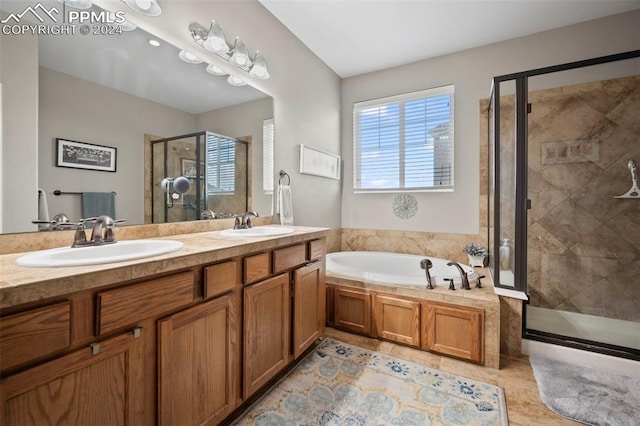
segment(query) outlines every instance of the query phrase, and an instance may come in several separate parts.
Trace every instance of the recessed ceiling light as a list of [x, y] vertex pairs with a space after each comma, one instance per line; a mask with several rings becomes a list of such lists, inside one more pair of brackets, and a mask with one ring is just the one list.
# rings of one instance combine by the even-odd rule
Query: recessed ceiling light
[[155, 47], [159, 47], [160, 46], [160, 42], [157, 40], [153, 39], [149, 39], [148, 42], [151, 46]]

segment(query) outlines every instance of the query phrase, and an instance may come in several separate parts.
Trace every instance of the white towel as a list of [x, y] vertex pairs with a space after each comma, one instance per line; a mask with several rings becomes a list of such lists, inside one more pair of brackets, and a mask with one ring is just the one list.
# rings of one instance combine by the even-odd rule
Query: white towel
[[280, 215], [280, 224], [287, 225], [294, 225], [292, 203], [292, 198], [291, 189], [289, 185], [278, 185], [277, 213]]
[[[44, 190], [38, 187], [38, 220], [44, 221], [48, 221], [50, 220], [46, 194]], [[44, 224], [38, 224], [38, 230], [49, 230], [51, 225]]]

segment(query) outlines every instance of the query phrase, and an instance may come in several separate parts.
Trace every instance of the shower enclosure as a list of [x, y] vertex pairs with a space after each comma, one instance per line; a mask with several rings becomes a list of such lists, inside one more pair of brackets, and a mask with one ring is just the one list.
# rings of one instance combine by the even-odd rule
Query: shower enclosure
[[640, 50], [502, 76], [494, 78], [488, 114], [491, 177], [489, 182], [491, 267], [496, 286], [528, 296], [523, 307], [523, 337], [633, 359], [640, 359], [640, 196], [618, 197], [628, 193], [638, 176], [632, 165], [640, 163]]
[[[152, 194], [152, 223], [165, 223], [214, 218], [221, 218], [243, 213], [248, 210], [249, 196], [249, 169], [248, 142], [211, 132], [200, 132], [161, 139], [152, 142], [151, 170]], [[167, 194], [161, 184], [165, 178], [174, 179], [180, 177], [187, 178], [190, 184], [189, 190], [183, 194]], [[213, 217], [203, 212], [214, 212]]]

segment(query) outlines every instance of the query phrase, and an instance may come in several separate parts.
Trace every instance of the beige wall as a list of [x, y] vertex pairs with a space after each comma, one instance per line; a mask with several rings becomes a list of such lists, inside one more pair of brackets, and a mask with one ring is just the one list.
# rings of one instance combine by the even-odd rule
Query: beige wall
[[[383, 229], [401, 231], [474, 234], [480, 231], [480, 196], [478, 191], [480, 147], [478, 137], [479, 121], [478, 100], [488, 97], [492, 77], [505, 74], [636, 49], [640, 49], [640, 10], [490, 45], [386, 70], [345, 79], [342, 84], [342, 152], [344, 163], [344, 173], [342, 203], [342, 227], [348, 228]], [[391, 207], [394, 194], [352, 194], [352, 111], [354, 102], [445, 85], [455, 84], [455, 191], [451, 193], [416, 193], [418, 212], [412, 219], [405, 220], [395, 217]]]
[[[31, 223], [31, 219], [37, 219], [37, 200], [38, 176], [37, 172], [38, 104], [37, 37], [30, 35], [0, 35], [0, 83], [2, 87], [2, 159], [0, 172], [2, 176], [0, 191], [1, 206], [21, 205], [20, 209], [2, 209], [2, 220], [0, 224], [0, 232], [18, 232], [37, 229]], [[7, 15], [0, 13], [2, 19]]]
[[[168, 107], [54, 71], [40, 67], [39, 167], [39, 183], [48, 195], [49, 212], [52, 216], [60, 212], [66, 212], [73, 222], [81, 217], [80, 197], [72, 195], [54, 196], [50, 194], [56, 189], [67, 191], [116, 191], [116, 217], [126, 219], [131, 224], [144, 224], [144, 165], [143, 150], [145, 133], [161, 136], [172, 136], [195, 132], [196, 120], [194, 115]], [[117, 148], [117, 173], [55, 167], [56, 137]]]

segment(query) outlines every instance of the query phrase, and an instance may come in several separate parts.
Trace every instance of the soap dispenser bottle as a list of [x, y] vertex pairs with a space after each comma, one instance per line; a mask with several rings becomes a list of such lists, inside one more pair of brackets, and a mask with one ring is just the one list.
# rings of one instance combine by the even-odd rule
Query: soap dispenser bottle
[[510, 270], [510, 248], [509, 244], [510, 240], [508, 239], [503, 239], [503, 242], [499, 249], [499, 254], [500, 270]]

